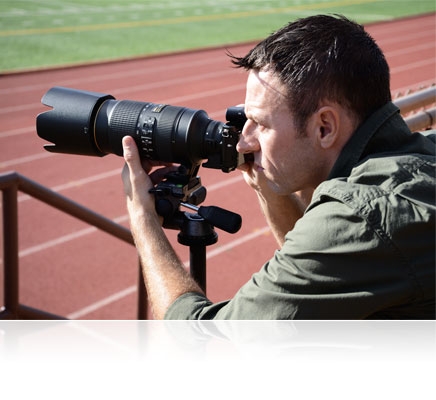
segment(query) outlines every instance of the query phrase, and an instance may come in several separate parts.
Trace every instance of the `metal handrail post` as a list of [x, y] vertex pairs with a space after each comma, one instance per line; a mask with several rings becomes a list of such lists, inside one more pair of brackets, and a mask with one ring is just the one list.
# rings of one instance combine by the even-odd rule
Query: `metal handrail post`
[[[2, 192], [3, 214], [3, 228], [4, 292], [4, 306], [0, 311], [0, 319], [58, 319], [63, 317], [20, 304], [19, 299], [19, 271], [18, 228], [18, 191], [23, 192], [45, 203], [79, 219], [129, 244], [134, 245], [133, 239], [130, 230], [105, 217], [104, 217], [69, 199], [15, 172], [0, 173], [0, 188]], [[139, 264], [138, 297], [138, 319], [147, 319], [149, 315], [147, 295], [142, 277], [142, 270]]]
[[3, 313], [6, 318], [15, 319], [19, 319], [19, 272], [18, 241], [18, 206], [17, 202], [18, 182], [17, 176], [13, 176], [11, 180], [11, 185], [3, 190], [3, 230], [4, 276], [4, 308]]

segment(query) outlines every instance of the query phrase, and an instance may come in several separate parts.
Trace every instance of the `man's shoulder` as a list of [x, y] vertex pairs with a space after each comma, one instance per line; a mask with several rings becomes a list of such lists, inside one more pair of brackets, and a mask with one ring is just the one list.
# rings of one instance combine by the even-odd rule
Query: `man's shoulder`
[[435, 163], [434, 156], [427, 156], [407, 154], [403, 155], [399, 154], [384, 157], [380, 156], [367, 159], [356, 166], [348, 177], [333, 178], [320, 184], [314, 193], [311, 203], [305, 213], [315, 212], [318, 218], [324, 216], [327, 220], [333, 211], [336, 215], [343, 213], [346, 220], [350, 220], [350, 213], [386, 231], [390, 231], [402, 224], [434, 222], [434, 217], [436, 208]]
[[[351, 171], [349, 176], [330, 179], [320, 184], [316, 190], [313, 199], [319, 202], [321, 198], [332, 196], [337, 200], [346, 201], [354, 200], [360, 202], [366, 202], [372, 198], [393, 193], [398, 193], [402, 190], [420, 190], [425, 188], [435, 190], [436, 156], [429, 151], [425, 154], [421, 153], [382, 153], [367, 157], [356, 165]], [[436, 131], [430, 131], [425, 135], [432, 141], [436, 139]], [[420, 196], [419, 191], [415, 195]]]

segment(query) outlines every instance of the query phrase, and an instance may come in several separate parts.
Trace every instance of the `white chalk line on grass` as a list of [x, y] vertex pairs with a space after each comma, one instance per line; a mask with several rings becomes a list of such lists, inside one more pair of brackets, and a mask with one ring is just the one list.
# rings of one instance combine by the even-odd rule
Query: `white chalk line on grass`
[[[102, 15], [113, 15], [113, 13], [124, 13], [129, 14], [147, 11], [148, 14], [153, 11], [189, 9], [194, 8], [199, 9], [206, 4], [201, 0], [195, 1], [182, 1], [160, 2], [147, 2], [147, 4], [142, 4], [138, 2], [112, 5], [110, 4], [103, 6], [84, 4], [85, 5], [71, 4], [59, 4], [54, 8], [55, 2], [43, 2], [27, 1], [30, 3], [37, 3], [41, 6], [35, 10], [31, 10], [24, 8], [15, 7], [0, 13], [0, 17], [7, 18], [17, 17], [21, 19], [27, 17], [37, 17], [45, 16], [62, 17], [70, 15], [84, 15], [97, 14], [100, 19]], [[209, 0], [206, 5], [205, 9], [231, 7], [237, 9], [241, 8], [236, 6], [234, 0], [220, 0], [213, 1]], [[238, 0], [239, 3], [251, 5], [256, 9], [261, 7], [265, 8], [263, 0]]]
[[[137, 292], [137, 285], [132, 285], [100, 300], [83, 308], [73, 312], [67, 315], [66, 318], [71, 319], [77, 319], [96, 311], [110, 304], [120, 300], [128, 296]], [[269, 226], [265, 226], [253, 232], [248, 234], [210, 251], [206, 255], [206, 259], [208, 260], [252, 240], [253, 240], [262, 235], [267, 234], [270, 230]], [[189, 267], [189, 260], [184, 262], [185, 267]]]

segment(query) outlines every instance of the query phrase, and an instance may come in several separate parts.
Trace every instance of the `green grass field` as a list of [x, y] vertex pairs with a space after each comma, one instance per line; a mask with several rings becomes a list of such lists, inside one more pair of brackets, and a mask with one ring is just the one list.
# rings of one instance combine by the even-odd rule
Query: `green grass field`
[[290, 0], [286, 1], [272, 0], [217, 0], [213, 1], [195, 0], [126, 1], [120, 0], [0, 0], [0, 72], [115, 59], [257, 40], [262, 38], [289, 21], [299, 17], [320, 13], [341, 13], [362, 23], [374, 22], [435, 11], [435, 0]]

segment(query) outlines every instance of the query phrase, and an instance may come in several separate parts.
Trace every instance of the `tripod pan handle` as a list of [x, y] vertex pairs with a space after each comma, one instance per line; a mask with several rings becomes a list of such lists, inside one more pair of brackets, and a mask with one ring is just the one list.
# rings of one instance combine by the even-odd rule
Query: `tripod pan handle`
[[216, 206], [200, 206], [198, 210], [198, 214], [208, 222], [212, 225], [220, 229], [232, 234], [237, 232], [241, 227], [242, 223], [242, 219], [240, 215]]

